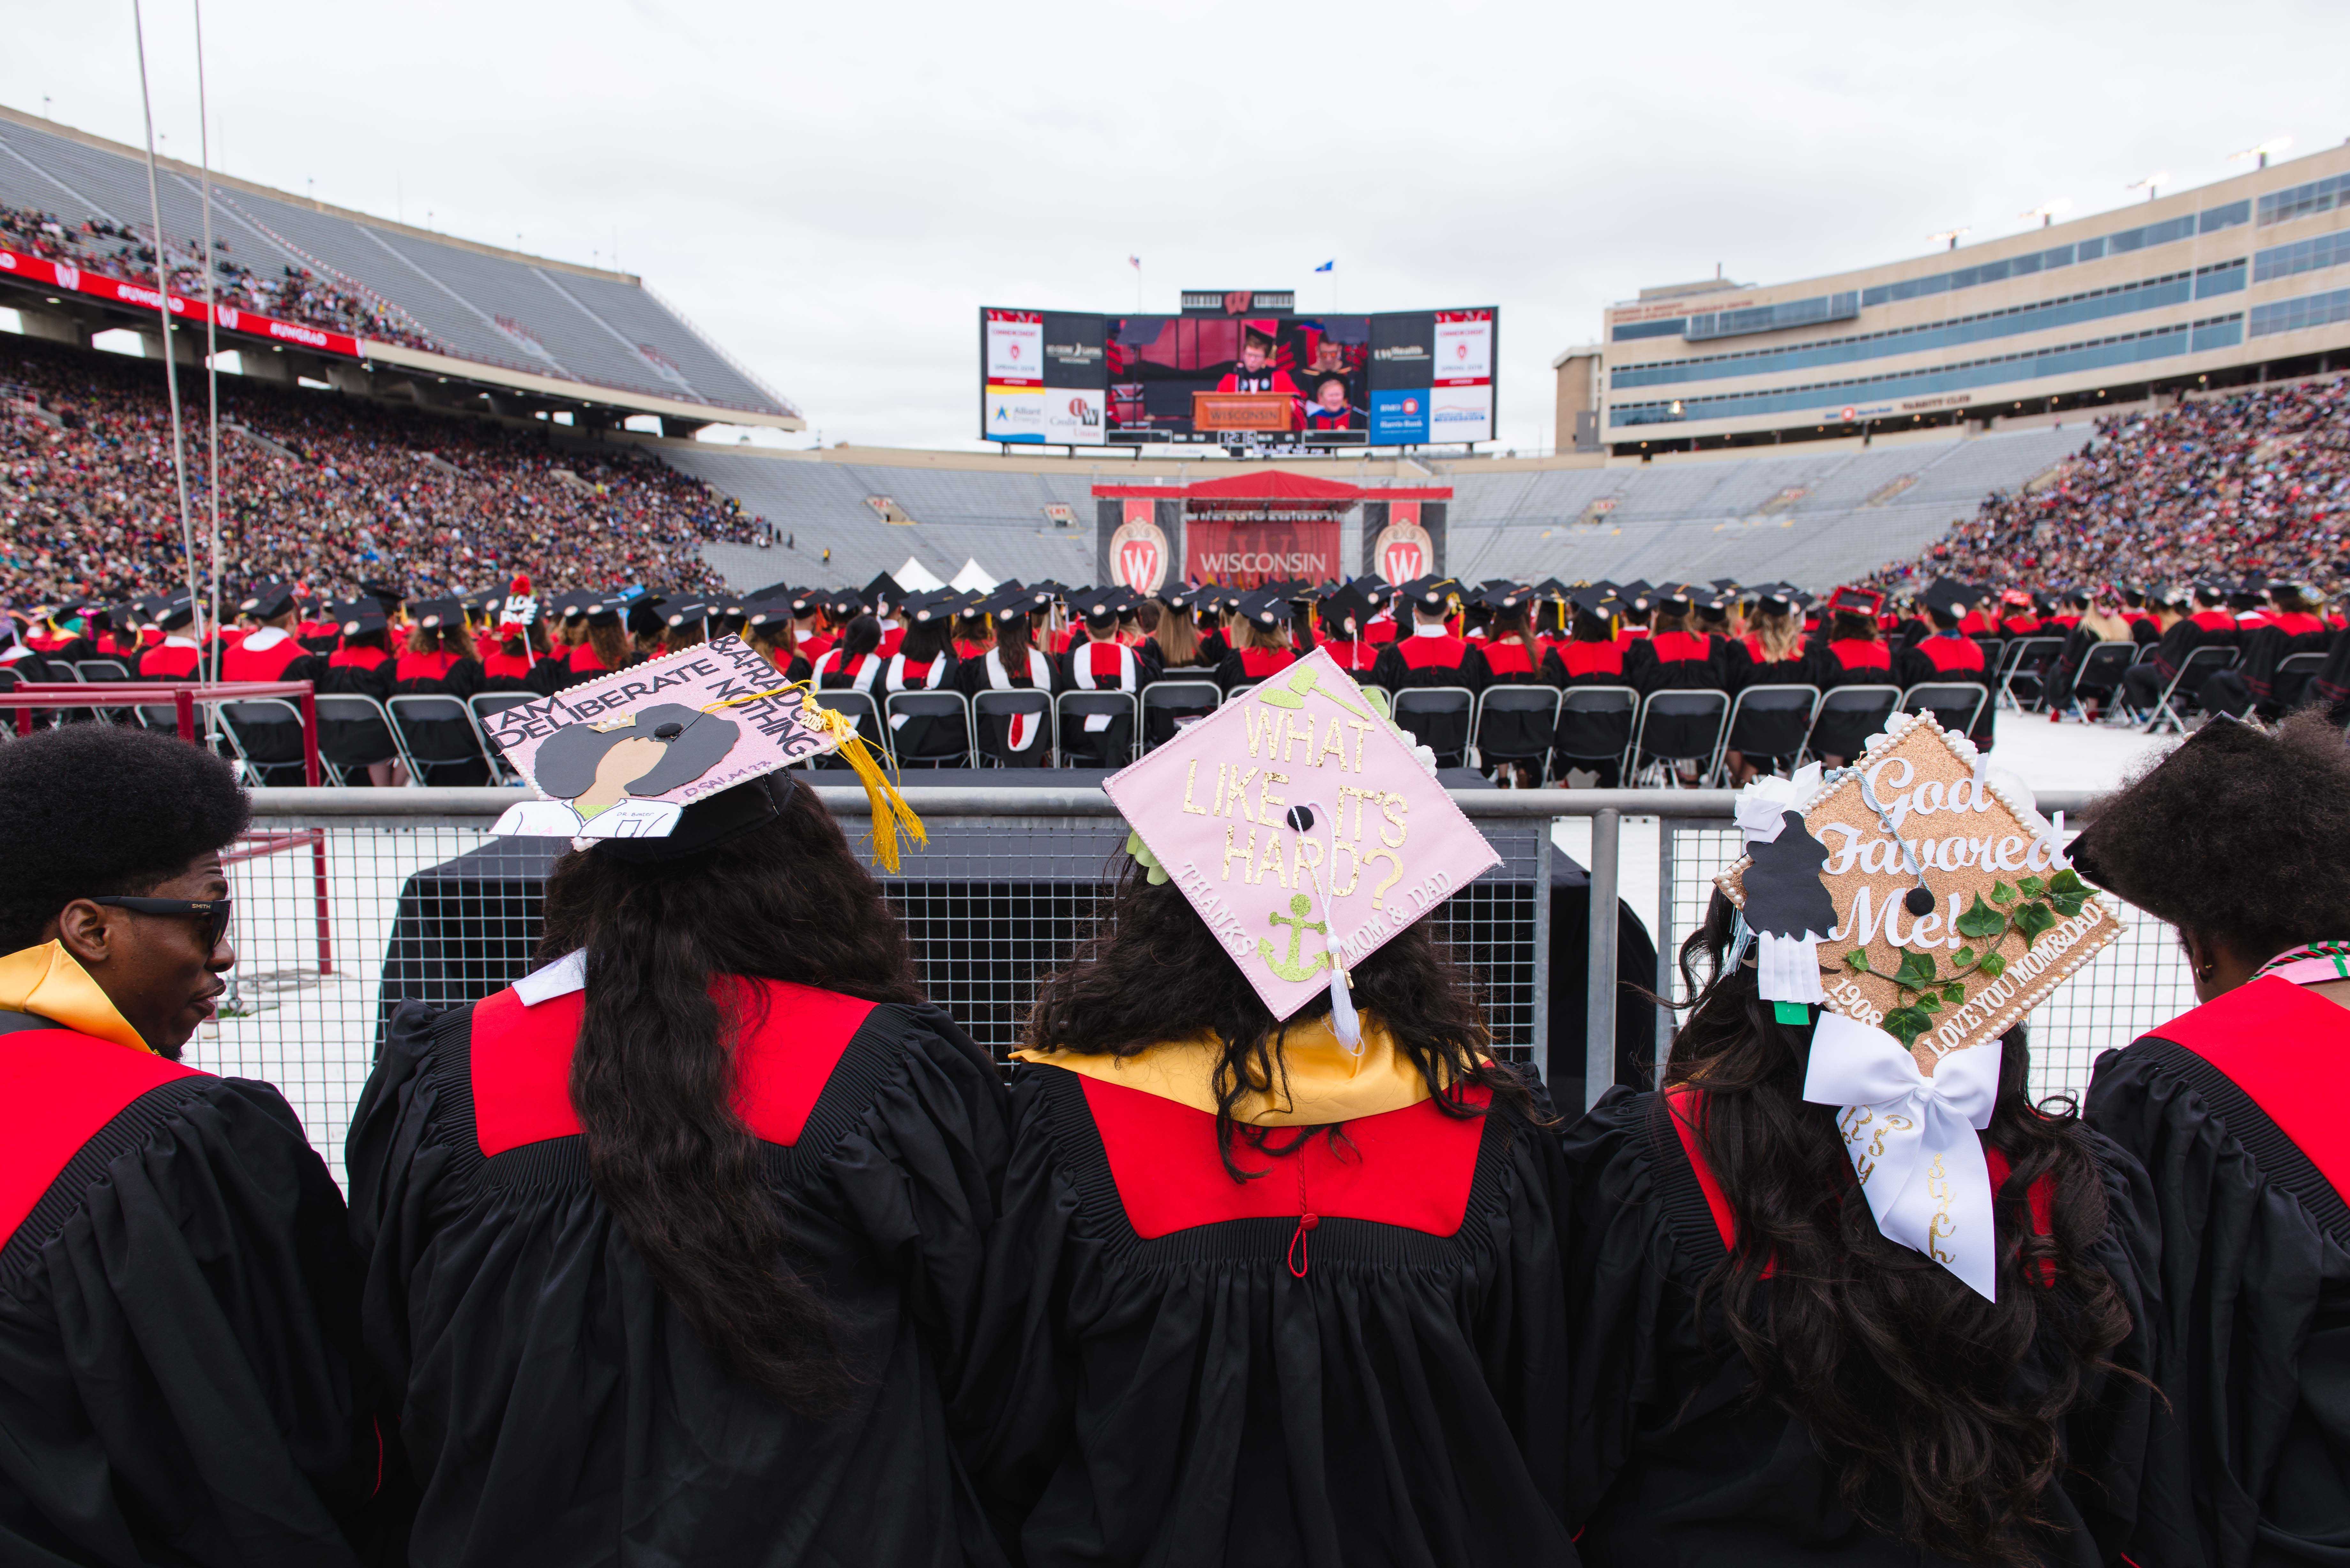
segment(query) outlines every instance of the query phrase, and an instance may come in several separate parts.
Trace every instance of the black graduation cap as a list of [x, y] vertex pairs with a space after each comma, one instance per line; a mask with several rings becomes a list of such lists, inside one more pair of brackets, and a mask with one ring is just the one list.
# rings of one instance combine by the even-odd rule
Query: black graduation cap
[[1681, 585], [1669, 585], [1659, 587], [1654, 595], [1657, 603], [1662, 607], [1686, 609], [1693, 603], [1693, 597], [1689, 587]]
[[1098, 589], [1079, 590], [1070, 601], [1072, 611], [1098, 630], [1116, 618], [1120, 606], [1116, 588], [1106, 587]]
[[1409, 598], [1418, 607], [1431, 611], [1440, 611], [1448, 608], [1455, 586], [1451, 579], [1430, 575], [1399, 586], [1398, 595]]
[[476, 612], [486, 617], [498, 615], [507, 596], [495, 588], [484, 590], [463, 599], [463, 603], [469, 611]]
[[565, 619], [583, 618], [588, 612], [588, 607], [598, 597], [587, 590], [576, 589], [567, 591], [557, 597], [553, 607], [556, 615]]
[[795, 618], [817, 614], [824, 607], [824, 598], [818, 590], [811, 587], [780, 590], [780, 596], [789, 605], [791, 613]]
[[1920, 597], [1927, 607], [1954, 618], [1961, 618], [1974, 600], [1974, 592], [1968, 586], [1950, 578], [1944, 577], [1937, 579], [1927, 587]]
[[424, 629], [438, 629], [444, 627], [463, 625], [465, 608], [460, 600], [452, 597], [420, 601], [410, 607], [417, 625]]
[[345, 637], [385, 630], [389, 619], [380, 601], [370, 597], [340, 602], [328, 607], [328, 615]]
[[237, 606], [237, 612], [265, 621], [282, 615], [294, 604], [293, 586], [277, 579], [270, 579], [253, 586]]
[[747, 627], [755, 628], [791, 620], [795, 614], [793, 603], [788, 597], [778, 596], [764, 597], [750, 596], [741, 607]]
[[655, 600], [649, 597], [637, 600], [626, 607], [626, 624], [631, 635], [645, 636], [659, 636], [664, 628], [665, 623]]
[[912, 625], [924, 625], [951, 617], [957, 596], [952, 590], [934, 590], [908, 596], [899, 607], [901, 618]]
[[1043, 593], [1054, 599], [1066, 599], [1072, 592], [1068, 586], [1053, 579], [1047, 578], [1031, 586], [1032, 590]]
[[1534, 587], [1532, 591], [1537, 597], [1551, 599], [1566, 599], [1570, 597], [1570, 588], [1553, 576]]
[[175, 631], [191, 625], [194, 616], [194, 607], [190, 597], [182, 595], [165, 601], [156, 616], [156, 623], [166, 632]]
[[1528, 603], [1532, 597], [1530, 590], [1504, 582], [1498, 585], [1488, 584], [1480, 589], [1471, 601], [1496, 613], [1511, 613]]
[[1262, 588], [1244, 597], [1240, 601], [1240, 609], [1249, 619], [1262, 626], [1272, 627], [1290, 620], [1294, 612], [1286, 594], [1277, 588]]
[[1738, 590], [1741, 586], [1735, 578], [1723, 577], [1711, 580], [1710, 586], [1719, 592], [1729, 593]]
[[619, 624], [625, 602], [620, 595], [607, 596], [588, 594], [582, 596], [578, 610], [590, 625], [608, 627]]
[[1358, 637], [1362, 628], [1376, 611], [1368, 597], [1357, 584], [1347, 584], [1321, 596], [1318, 611], [1326, 622], [1335, 628], [1347, 628], [1351, 621], [1351, 630]]
[[824, 603], [823, 607], [837, 619], [845, 622], [852, 619], [864, 613], [868, 607], [865, 599], [857, 592], [843, 589], [834, 592]]
[[881, 604], [899, 605], [908, 597], [906, 591], [892, 576], [885, 571], [878, 575], [862, 589], [862, 597], [866, 603], [878, 606]]
[[1604, 618], [1620, 612], [1624, 607], [1612, 589], [1605, 585], [1595, 585], [1574, 591], [1570, 597], [1578, 611]]
[[661, 618], [667, 626], [673, 628], [682, 627], [690, 621], [706, 621], [713, 607], [705, 600], [689, 598], [664, 603]]
[[1617, 592], [1628, 601], [1651, 595], [1654, 590], [1653, 586], [1644, 578], [1618, 586]]

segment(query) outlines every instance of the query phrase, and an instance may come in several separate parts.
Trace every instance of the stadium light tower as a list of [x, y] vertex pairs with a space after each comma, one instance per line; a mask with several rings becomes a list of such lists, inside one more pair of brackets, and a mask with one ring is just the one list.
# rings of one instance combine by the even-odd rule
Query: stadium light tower
[[2069, 210], [2073, 202], [2066, 196], [2051, 199], [2018, 215], [2026, 219], [2038, 218], [2042, 227], [2049, 227], [2054, 217]]
[[2230, 161], [2257, 160], [2257, 168], [2266, 170], [2272, 154], [2283, 152], [2293, 145], [2293, 137], [2289, 134], [2282, 134], [2269, 139], [2250, 148], [2230, 154]]
[[2168, 183], [2170, 177], [2168, 171], [2158, 171], [2126, 186], [2126, 190], [2134, 191], [2144, 188], [2149, 201], [2155, 199], [2158, 186]]
[[1966, 227], [1960, 227], [1936, 233], [1928, 236], [1929, 243], [1938, 242], [1945, 242], [1947, 250], [1955, 250], [1959, 238], [1971, 231]]

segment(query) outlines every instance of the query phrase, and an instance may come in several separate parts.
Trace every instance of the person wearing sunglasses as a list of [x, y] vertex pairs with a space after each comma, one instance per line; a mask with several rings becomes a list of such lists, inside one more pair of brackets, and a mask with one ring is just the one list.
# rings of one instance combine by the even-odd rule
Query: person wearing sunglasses
[[268, 1084], [213, 1076], [179, 1060], [224, 993], [232, 904], [221, 853], [247, 827], [250, 808], [226, 763], [163, 733], [79, 723], [0, 744], [0, 1562], [357, 1564], [379, 1526], [384, 1466], [367, 1377], [357, 1366], [357, 1269], [341, 1195], [286, 1100]]

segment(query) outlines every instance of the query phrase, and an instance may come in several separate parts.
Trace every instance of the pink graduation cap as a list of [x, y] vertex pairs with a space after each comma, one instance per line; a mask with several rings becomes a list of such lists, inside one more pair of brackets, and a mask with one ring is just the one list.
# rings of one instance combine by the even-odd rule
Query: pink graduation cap
[[731, 636], [483, 716], [489, 737], [540, 796], [510, 807], [492, 830], [496, 833], [592, 839], [668, 836], [686, 805], [839, 746], [837, 732], [800, 690], [787, 686], [764, 655]]
[[1326, 989], [1332, 996], [1334, 1029], [1349, 1046], [1359, 1044], [1345, 971], [1501, 860], [1437, 782], [1412, 743], [1325, 650], [1317, 649], [1107, 780], [1105, 788], [1132, 830], [1129, 846], [1159, 879], [1174, 880], [1278, 1020], [1286, 1020]]

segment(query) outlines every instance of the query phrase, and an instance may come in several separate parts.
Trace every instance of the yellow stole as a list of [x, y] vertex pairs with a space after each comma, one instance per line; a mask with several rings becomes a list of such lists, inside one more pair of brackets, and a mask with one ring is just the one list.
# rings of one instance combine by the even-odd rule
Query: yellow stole
[[[1352, 1052], [1337, 1040], [1326, 1017], [1286, 1028], [1274, 1053], [1285, 1074], [1285, 1084], [1252, 1085], [1234, 1104], [1234, 1119], [1246, 1125], [1272, 1127], [1341, 1123], [1407, 1107], [1431, 1096], [1427, 1084], [1408, 1054], [1397, 1049], [1388, 1032], [1365, 1016], [1361, 1051]], [[1100, 1081], [1142, 1091], [1211, 1115], [1219, 1108], [1213, 1080], [1223, 1043], [1212, 1033], [1191, 1038], [1159, 1043], [1131, 1055], [1022, 1049], [1012, 1054], [1016, 1060], [1050, 1064]]]
[[60, 942], [54, 940], [0, 957], [0, 1011], [31, 1013], [50, 1020], [66, 1028], [144, 1053], [152, 1053], [135, 1028], [122, 1016], [106, 992]]

